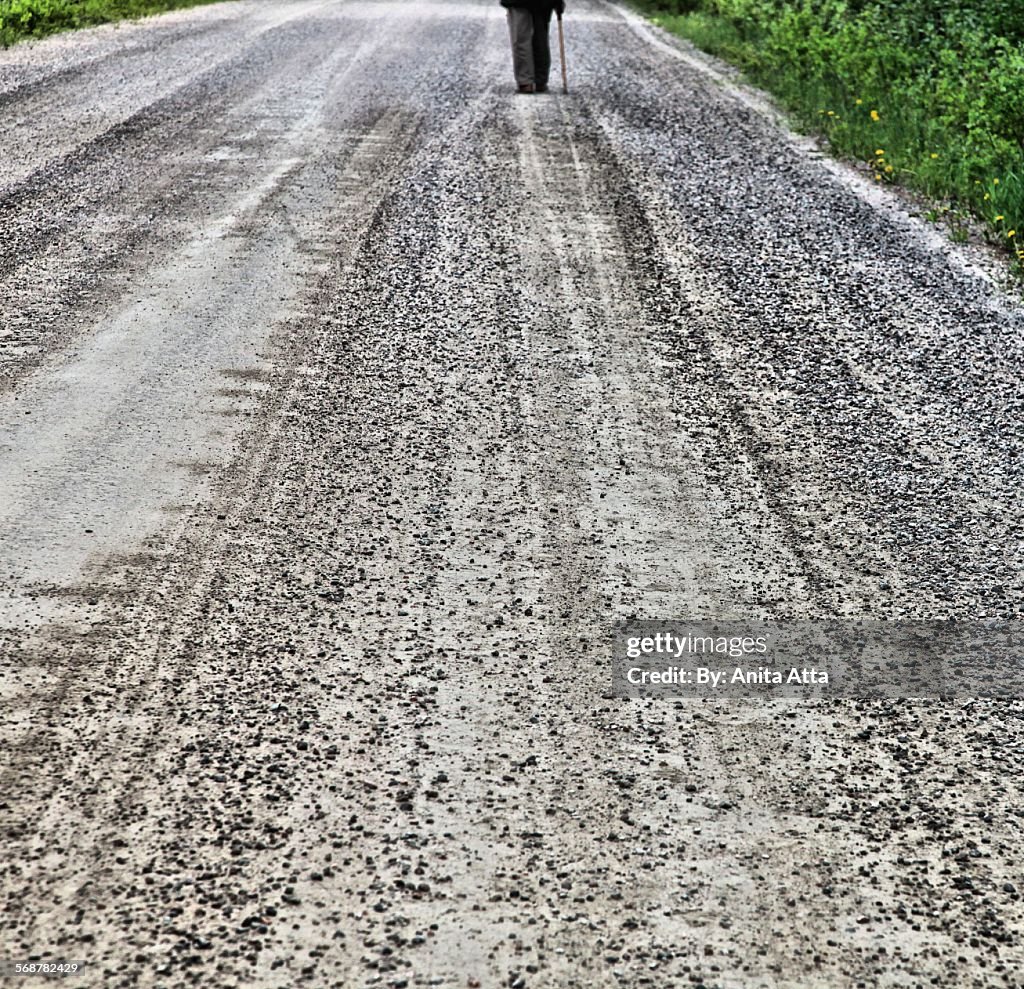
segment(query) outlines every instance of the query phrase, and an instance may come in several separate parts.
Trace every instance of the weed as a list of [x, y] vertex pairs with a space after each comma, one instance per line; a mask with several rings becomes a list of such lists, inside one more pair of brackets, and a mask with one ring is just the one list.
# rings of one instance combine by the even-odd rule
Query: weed
[[171, 9], [200, 5], [214, 0], [0, 0], [0, 45], [6, 47], [23, 38], [40, 37], [60, 31], [166, 11]]
[[[984, 220], [993, 240], [1009, 248], [1020, 266], [1024, 253], [1018, 246], [1017, 231], [1024, 233], [1024, 5], [1015, 0], [635, 0], [667, 29], [686, 37], [705, 50], [739, 65], [753, 82], [774, 93], [800, 128], [823, 132], [835, 153], [865, 162], [878, 183], [902, 183]], [[955, 241], [967, 238], [967, 224], [958, 221], [949, 227]]]

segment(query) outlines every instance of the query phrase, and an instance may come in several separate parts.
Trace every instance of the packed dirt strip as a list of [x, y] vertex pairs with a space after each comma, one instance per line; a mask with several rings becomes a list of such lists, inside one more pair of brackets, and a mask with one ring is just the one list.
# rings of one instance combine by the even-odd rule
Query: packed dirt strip
[[84, 966], [69, 984], [100, 987], [675, 987], [794, 989], [1024, 986], [1021, 756], [1024, 704], [1016, 701], [625, 701], [612, 696], [608, 648], [617, 618], [1018, 617], [1021, 597], [1022, 310], [968, 271], [913, 221], [877, 208], [664, 39], [615, 6], [584, 0], [567, 13], [572, 93], [514, 96], [504, 16], [498, 4], [240, 0], [0, 52], [0, 844], [1, 960], [75, 960]]

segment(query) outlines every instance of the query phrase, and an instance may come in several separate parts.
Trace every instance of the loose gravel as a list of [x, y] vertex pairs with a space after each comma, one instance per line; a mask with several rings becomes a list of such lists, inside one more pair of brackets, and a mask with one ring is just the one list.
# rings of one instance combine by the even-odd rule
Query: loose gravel
[[614, 5], [585, 0], [567, 14], [572, 93], [516, 97], [498, 4], [240, 1], [0, 52], [0, 101], [18, 129], [0, 143], [0, 575], [2, 956], [83, 960], [79, 984], [99, 987], [488, 986], [764, 989], [1022, 985], [1021, 702], [676, 702], [611, 700], [605, 655], [615, 617], [1018, 617], [1021, 594], [1021, 309], [910, 219], [879, 209], [751, 105]]

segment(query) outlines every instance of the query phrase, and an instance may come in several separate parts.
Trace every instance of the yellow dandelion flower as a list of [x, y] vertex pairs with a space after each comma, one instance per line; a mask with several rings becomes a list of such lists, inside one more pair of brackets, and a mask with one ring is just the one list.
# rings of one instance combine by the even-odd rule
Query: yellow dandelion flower
[[1017, 230], [1013, 229], [1007, 232], [1007, 238], [1012, 238], [1016, 235], [1016, 231]]
[[888, 173], [892, 173], [893, 171], [893, 167], [891, 164], [885, 166], [885, 172]]
[[1000, 184], [1000, 180], [998, 177], [993, 179], [993, 184], [996, 185]]
[[986, 193], [983, 198], [986, 201], [990, 199], [990, 194]]
[[937, 153], [931, 153], [930, 158], [934, 160], [938, 158], [939, 157]]
[[855, 105], [859, 106], [863, 104], [863, 100], [859, 98], [855, 100]]
[[884, 155], [885, 153], [883, 149], [876, 149], [875, 154], [876, 156], [880, 157]]
[[880, 181], [882, 176], [879, 173], [875, 172], [874, 177], [876, 181]]
[[994, 219], [996, 223], [1005, 219], [1004, 215], [996, 215]]
[[871, 119], [876, 122], [880, 120], [880, 116], [877, 110], [873, 109], [870, 112]]

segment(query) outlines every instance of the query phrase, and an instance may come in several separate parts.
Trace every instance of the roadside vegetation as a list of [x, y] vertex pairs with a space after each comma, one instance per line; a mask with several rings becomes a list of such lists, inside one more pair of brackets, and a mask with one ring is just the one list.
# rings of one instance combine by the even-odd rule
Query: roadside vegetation
[[990, 238], [1014, 253], [1018, 272], [1024, 270], [1024, 4], [1019, 0], [637, 0], [641, 8], [662, 26], [742, 68], [751, 81], [775, 94], [799, 127], [823, 132], [837, 154], [867, 162], [877, 182], [905, 184], [939, 203], [930, 218], [948, 223], [954, 239], [965, 240], [970, 218], [981, 219]]
[[6, 47], [19, 40], [30, 37], [40, 37], [61, 31], [208, 3], [215, 0], [0, 0], [0, 45]]

